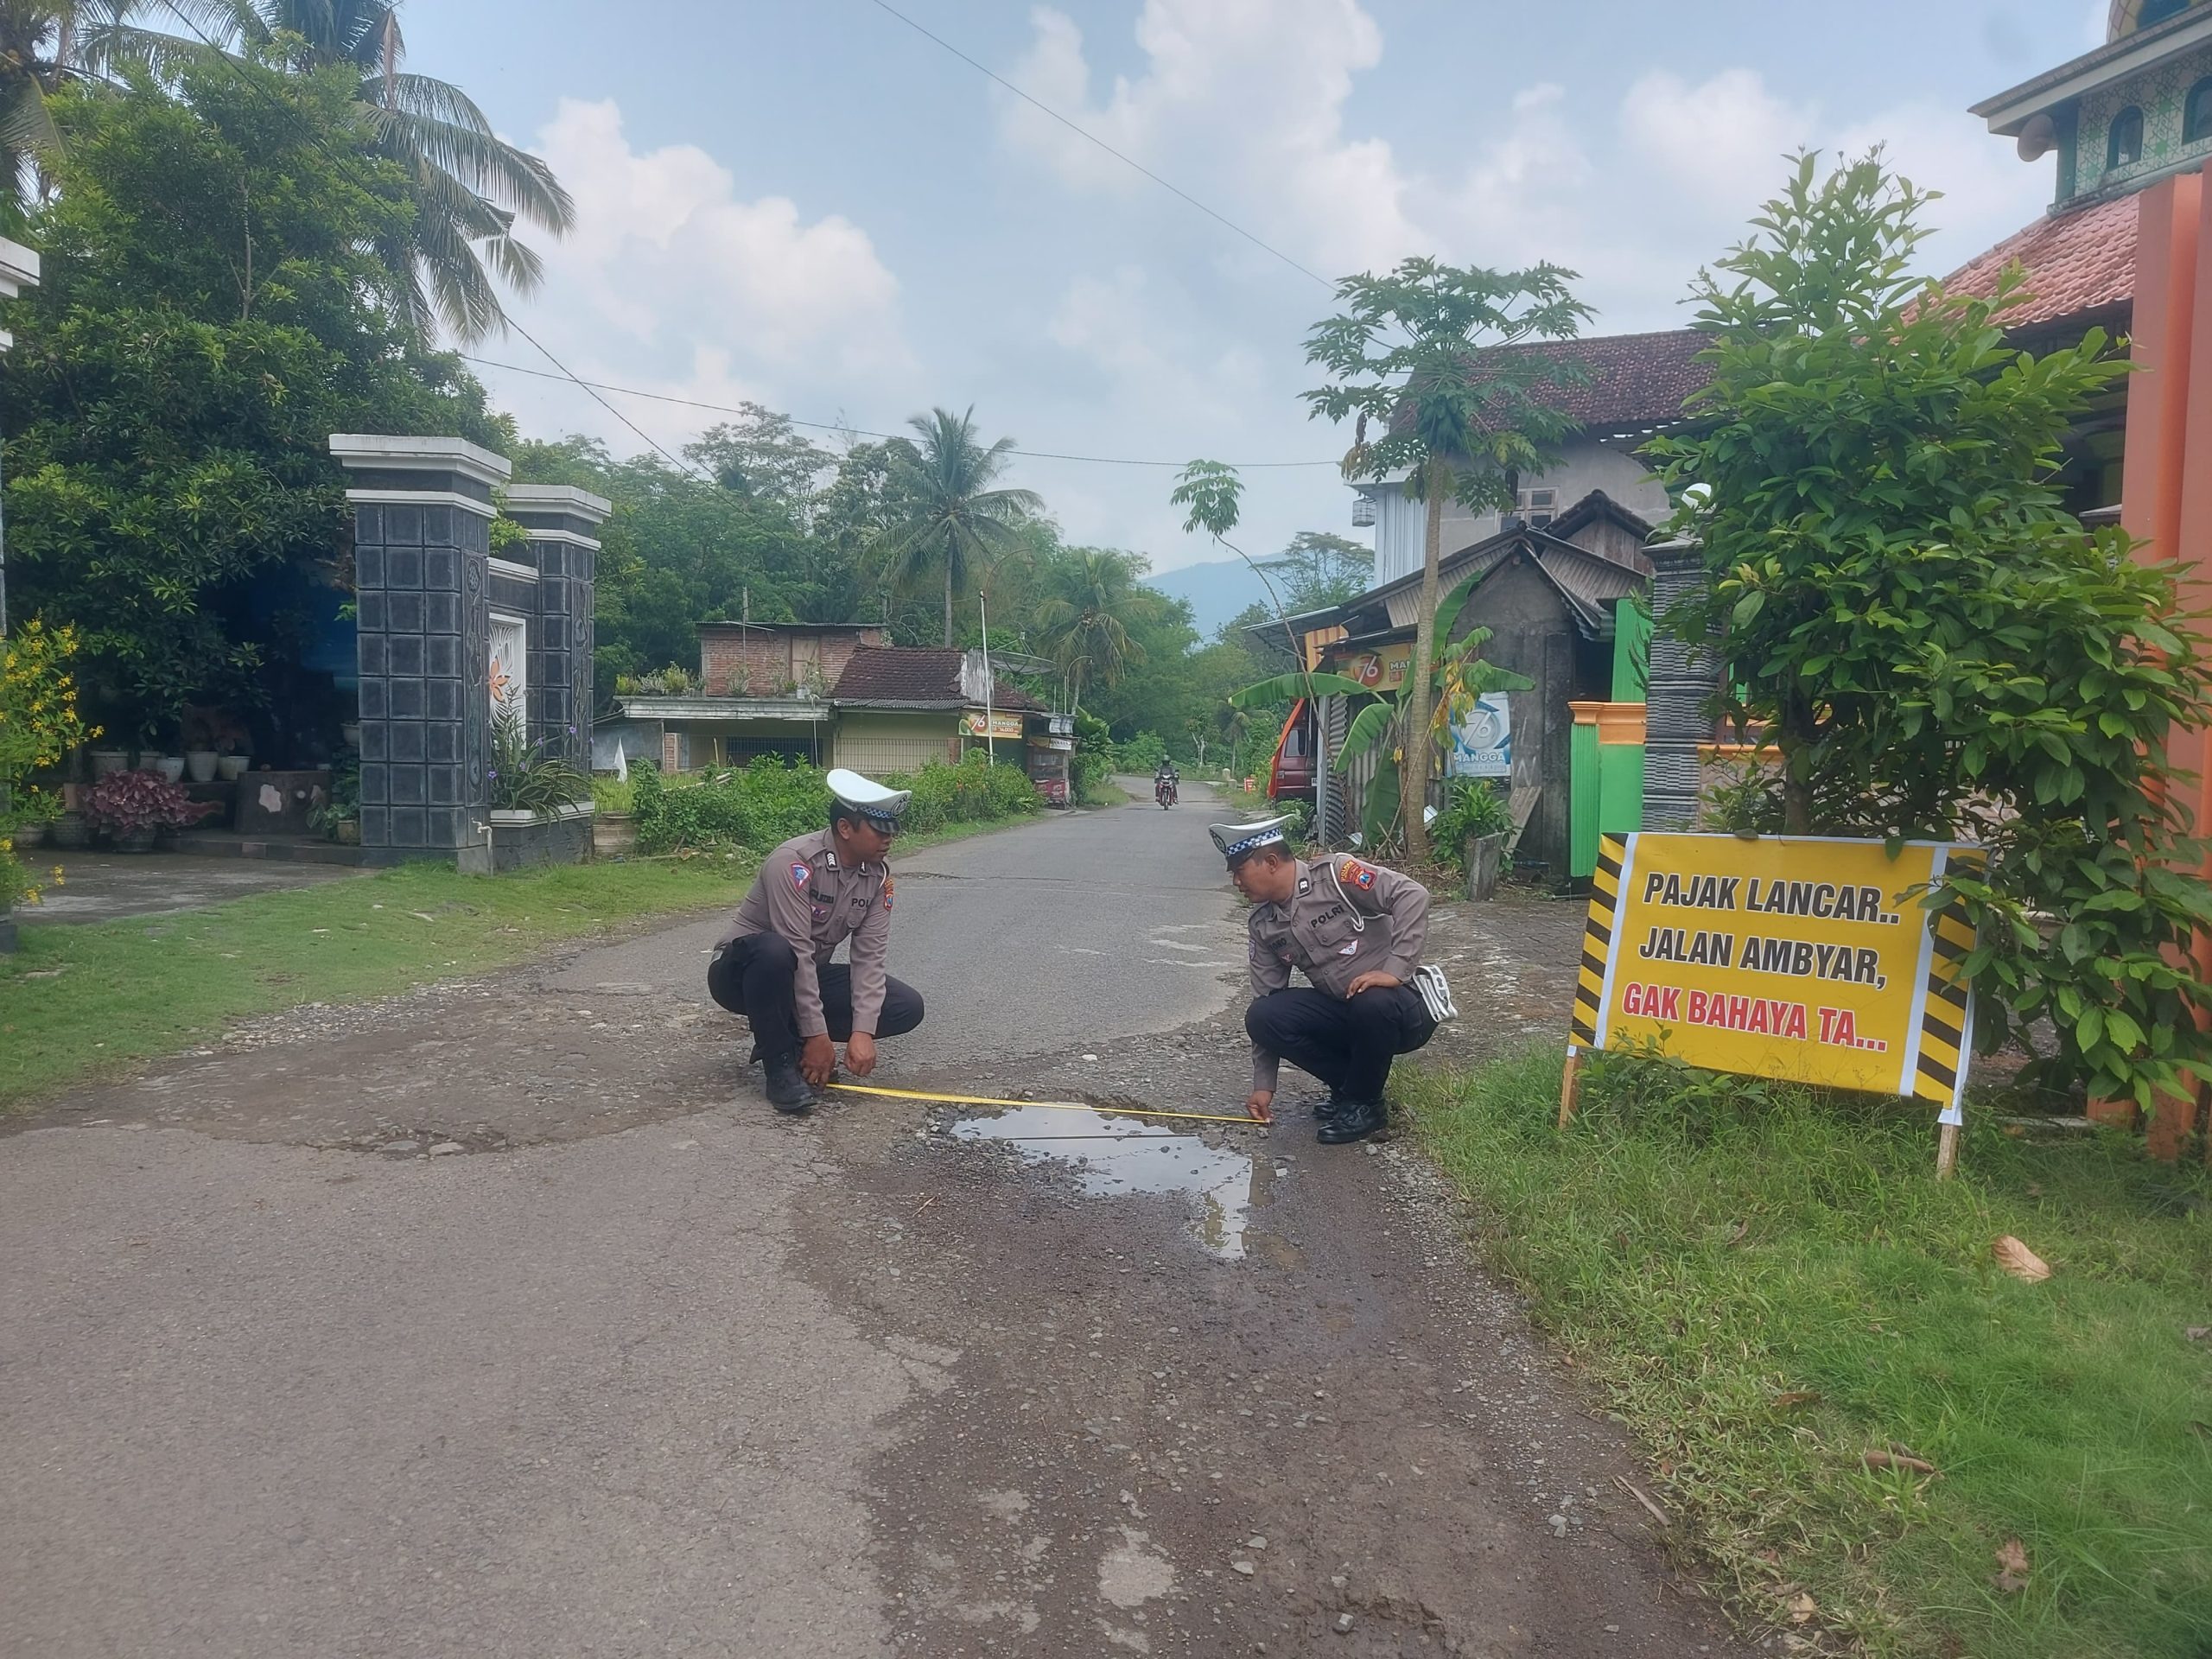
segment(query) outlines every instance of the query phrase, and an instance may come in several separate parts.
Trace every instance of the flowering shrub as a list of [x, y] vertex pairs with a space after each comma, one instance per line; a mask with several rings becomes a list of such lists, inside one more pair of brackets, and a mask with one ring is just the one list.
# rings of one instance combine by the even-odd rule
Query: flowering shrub
[[56, 766], [69, 752], [101, 734], [100, 728], [85, 723], [78, 709], [78, 693], [67, 665], [79, 649], [74, 626], [49, 628], [35, 617], [0, 645], [0, 785], [20, 780], [30, 772]]
[[218, 804], [194, 804], [181, 788], [150, 771], [124, 771], [98, 779], [89, 793], [85, 814], [94, 829], [122, 837], [149, 830], [157, 830], [186, 828], [210, 812], [220, 810]]
[[[16, 854], [12, 839], [3, 831], [0, 831], [0, 912], [17, 903], [38, 904], [41, 900], [41, 889], [32, 884], [26, 868]], [[58, 865], [51, 868], [51, 885], [64, 886], [64, 870]]]

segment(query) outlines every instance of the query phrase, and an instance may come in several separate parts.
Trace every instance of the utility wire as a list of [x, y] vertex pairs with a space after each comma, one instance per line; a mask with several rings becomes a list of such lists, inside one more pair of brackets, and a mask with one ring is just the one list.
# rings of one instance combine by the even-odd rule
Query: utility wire
[[871, 3], [964, 62], [1001, 87], [1298, 272], [1334, 292], [1337, 285], [1266, 241], [1037, 99], [884, 0], [870, 0]]
[[[465, 360], [484, 366], [537, 378], [567, 381], [583, 390], [606, 410], [679, 471], [687, 471], [703, 480], [712, 482], [711, 476], [702, 469], [672, 453], [601, 394], [607, 391], [721, 413], [741, 415], [749, 412], [744, 409], [585, 380], [570, 370], [548, 348], [518, 321], [502, 312], [502, 321], [518, 334], [547, 360], [556, 372], [536, 370], [463, 353], [454, 353]], [[311, 146], [335, 162], [342, 159], [324, 143], [321, 136], [308, 124], [296, 110], [274, 96], [266, 86], [254, 78], [210, 36], [198, 24], [179, 4], [177, 0], [162, 0], [167, 8], [208, 50], [213, 58], [227, 67], [239, 82], [251, 89], [286, 118], [293, 122]], [[1181, 467], [1186, 462], [1097, 456], [1065, 453], [1015, 449], [1010, 453], [1027, 458], [1141, 467]], [[792, 425], [828, 431], [851, 431], [860, 435], [885, 440], [892, 438], [893, 435], [869, 431], [841, 424], [804, 421], [787, 416]], [[1337, 466], [1337, 462], [1317, 461], [1278, 461], [1237, 463], [1224, 463], [1249, 469], [1275, 469]], [[1221, 221], [1243, 235], [1250, 235], [1224, 219]], [[1268, 247], [1269, 251], [1295, 265], [1277, 251]], [[893, 16], [911, 23], [912, 20], [893, 10]], [[1210, 214], [1213, 211], [1186, 197]], [[1176, 188], [1161, 180], [1162, 184], [1172, 190]], [[947, 48], [965, 58], [948, 45]], [[883, 0], [874, 0], [874, 3], [881, 4]], [[992, 74], [988, 69], [982, 69], [986, 74]], [[1185, 194], [1177, 189], [1179, 196]], [[1130, 166], [1139, 166], [1132, 161]]]
[[[461, 352], [461, 359], [480, 366], [548, 379], [572, 379], [580, 386], [718, 413], [744, 415], [753, 412], [746, 408], [581, 379], [565, 371], [557, 375]], [[1022, 457], [1139, 467], [1182, 467], [1186, 461], [1111, 457], [1014, 448], [1008, 453]], [[893, 440], [898, 435], [873, 431], [847, 423], [806, 421], [786, 416], [783, 417], [794, 426], [882, 440]], [[1243, 469], [1273, 469], [1338, 467], [1338, 462], [1325, 461], [1223, 462]]]

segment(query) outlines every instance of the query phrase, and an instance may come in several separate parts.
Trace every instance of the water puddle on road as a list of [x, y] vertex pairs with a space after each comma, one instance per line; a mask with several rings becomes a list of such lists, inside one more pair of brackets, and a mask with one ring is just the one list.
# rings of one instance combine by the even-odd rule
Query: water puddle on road
[[1225, 1260], [1243, 1259], [1248, 1212], [1252, 1202], [1255, 1161], [1249, 1155], [1102, 1111], [1020, 1106], [990, 1115], [960, 1118], [950, 1127], [957, 1139], [1012, 1146], [1025, 1164], [1058, 1163], [1071, 1168], [1087, 1196], [1147, 1193], [1188, 1195], [1198, 1202], [1193, 1235], [1210, 1254]]

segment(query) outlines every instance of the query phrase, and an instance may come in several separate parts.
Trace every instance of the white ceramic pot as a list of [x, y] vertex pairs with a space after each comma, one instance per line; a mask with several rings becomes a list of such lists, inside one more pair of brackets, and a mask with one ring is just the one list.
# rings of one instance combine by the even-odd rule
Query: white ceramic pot
[[128, 759], [126, 752], [118, 749], [96, 749], [90, 752], [90, 759], [94, 777], [100, 777], [119, 772], [126, 768]]
[[358, 750], [360, 746], [361, 725], [359, 721], [341, 722], [340, 730], [342, 741], [348, 748]]
[[154, 768], [166, 783], [175, 784], [181, 782], [184, 774], [186, 761], [181, 755], [158, 756], [154, 762]]
[[251, 755], [221, 755], [218, 760], [218, 774], [224, 782], [234, 782], [243, 776], [250, 765]]
[[215, 777], [219, 757], [214, 750], [188, 751], [184, 758], [188, 772], [193, 783], [203, 785], [213, 781]]

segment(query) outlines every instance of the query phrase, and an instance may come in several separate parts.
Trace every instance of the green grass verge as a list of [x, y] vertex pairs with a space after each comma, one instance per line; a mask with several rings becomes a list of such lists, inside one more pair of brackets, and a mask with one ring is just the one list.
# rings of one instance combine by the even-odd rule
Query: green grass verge
[[[308, 1002], [348, 1002], [394, 994], [418, 984], [499, 969], [553, 945], [643, 918], [739, 903], [757, 869], [757, 855], [703, 852], [686, 858], [602, 861], [492, 878], [461, 875], [449, 867], [423, 862], [368, 876], [240, 899], [179, 914], [81, 925], [26, 925], [18, 954], [0, 957], [0, 1112], [73, 1084], [126, 1071], [138, 1062], [214, 1039], [232, 1020]], [[959, 824], [899, 840], [892, 860], [942, 843], [1033, 821], [1026, 818]]]
[[[1408, 1077], [1406, 1092], [1431, 1155], [1477, 1205], [1485, 1248], [1643, 1445], [1682, 1539], [1725, 1573], [1751, 1616], [1788, 1625], [1786, 1598], [1809, 1592], [1823, 1624], [1880, 1654], [2017, 1659], [2202, 1659], [2212, 1651], [2212, 1338], [2186, 1332], [2212, 1325], [2212, 1185], [2204, 1172], [2152, 1164], [2118, 1135], [2054, 1141], [2018, 1139], [1971, 1110], [1958, 1179], [1933, 1180], [1934, 1127], [1924, 1112], [1646, 1063], [1614, 1060], [1590, 1073], [1576, 1126], [1554, 1129], [1561, 1062], [1550, 1054]], [[2056, 1268], [2047, 1283], [2019, 1283], [1993, 1265], [1992, 1243], [2010, 1233]], [[1867, 1469], [1863, 1455], [1897, 1444], [1935, 1465], [1936, 1476]], [[2024, 1587], [1999, 1586], [1998, 1550], [2017, 1538], [2028, 1558]]]
[[599, 862], [495, 878], [463, 876], [447, 866], [416, 864], [372, 875], [251, 896], [177, 914], [79, 925], [24, 925], [18, 954], [0, 958], [0, 1106], [36, 1097], [72, 1082], [120, 1071], [137, 1062], [214, 1039], [232, 1020], [306, 1002], [363, 1000], [509, 964], [554, 943], [590, 935], [637, 918], [738, 902], [756, 866], [750, 857], [734, 863], [715, 860]]

